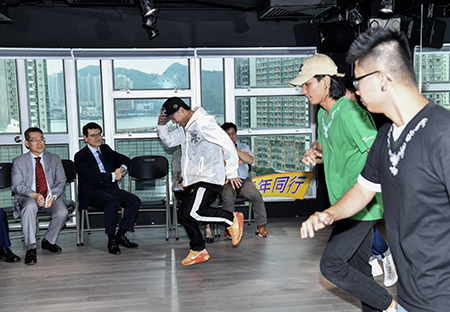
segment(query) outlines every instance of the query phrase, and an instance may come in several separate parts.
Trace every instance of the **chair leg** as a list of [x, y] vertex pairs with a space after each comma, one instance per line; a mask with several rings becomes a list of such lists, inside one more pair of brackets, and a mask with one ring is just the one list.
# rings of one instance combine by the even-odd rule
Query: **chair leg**
[[80, 234], [80, 212], [77, 207], [73, 208], [77, 210], [75, 210], [76, 224], [76, 238], [77, 246], [79, 246], [81, 245]]
[[175, 229], [175, 234], [176, 240], [179, 240], [179, 233], [177, 217], [177, 211], [176, 198], [173, 203], [173, 221]]
[[166, 233], [166, 241], [170, 240], [169, 239], [169, 229], [171, 225], [170, 224], [169, 217], [170, 219], [170, 206], [168, 201], [166, 199], [166, 229], [165, 227]]
[[82, 247], [84, 244], [84, 234], [85, 230], [84, 228], [86, 216], [85, 215], [85, 211], [82, 210], [81, 213], [81, 224], [80, 222], [81, 230], [81, 239], [80, 243]]

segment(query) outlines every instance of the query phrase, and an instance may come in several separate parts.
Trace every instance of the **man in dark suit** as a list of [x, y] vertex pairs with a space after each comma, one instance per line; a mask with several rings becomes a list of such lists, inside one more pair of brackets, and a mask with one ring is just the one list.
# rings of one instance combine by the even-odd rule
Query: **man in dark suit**
[[45, 151], [45, 141], [42, 130], [35, 127], [31, 127], [26, 130], [24, 134], [25, 140], [25, 146], [31, 151], [13, 159], [11, 175], [11, 189], [14, 194], [14, 208], [13, 213], [15, 218], [21, 217], [22, 230], [27, 248], [25, 259], [25, 264], [32, 265], [37, 262], [36, 251], [36, 220], [38, 211], [43, 211], [51, 216], [51, 220], [44, 238], [41, 244], [42, 249], [46, 249], [51, 252], [60, 252], [62, 249], [56, 243], [60, 231], [65, 224], [68, 215], [67, 202], [64, 192], [66, 180], [65, 172], [59, 155]]
[[[88, 143], [85, 147], [75, 154], [75, 163], [78, 175], [79, 209], [86, 209], [90, 206], [104, 210], [104, 215], [105, 231], [108, 235], [108, 249], [110, 254], [121, 254], [119, 244], [127, 248], [137, 248], [138, 244], [129, 241], [125, 235], [126, 231], [132, 231], [140, 203], [140, 199], [136, 196], [118, 187], [117, 183], [124, 175], [130, 162], [130, 158], [113, 150], [107, 145], [102, 143], [102, 127], [96, 123], [90, 122], [83, 127], [83, 134], [84, 140]], [[115, 231], [117, 220], [117, 216], [119, 207], [124, 208], [124, 214], [116, 234]]]

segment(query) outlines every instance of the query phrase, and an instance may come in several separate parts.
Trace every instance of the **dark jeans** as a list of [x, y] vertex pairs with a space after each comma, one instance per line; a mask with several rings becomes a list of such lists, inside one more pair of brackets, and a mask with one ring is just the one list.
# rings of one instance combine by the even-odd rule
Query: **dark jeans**
[[361, 300], [362, 306], [362, 311], [366, 312], [373, 311], [381, 311], [387, 309], [391, 303], [393, 298], [384, 287], [381, 286], [373, 279], [369, 262], [373, 237], [373, 228], [377, 221], [359, 221], [346, 219], [336, 222], [336, 223], [323, 254], [320, 265], [321, 271], [324, 277], [342, 289]]
[[379, 257], [376, 258], [382, 260], [385, 256], [386, 251], [388, 250], [388, 246], [385, 241], [376, 227], [374, 227], [373, 241], [372, 248], [372, 254]]

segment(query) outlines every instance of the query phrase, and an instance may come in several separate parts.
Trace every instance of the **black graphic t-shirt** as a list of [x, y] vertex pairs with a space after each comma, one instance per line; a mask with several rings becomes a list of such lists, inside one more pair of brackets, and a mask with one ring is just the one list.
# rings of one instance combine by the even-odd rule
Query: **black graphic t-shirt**
[[385, 124], [380, 130], [368, 156], [366, 164], [361, 174], [368, 181], [381, 185], [388, 239], [399, 277], [397, 287], [399, 303], [409, 312], [422, 311], [448, 311], [450, 304], [450, 204], [449, 200], [450, 174], [450, 112], [430, 101], [407, 125], [396, 141], [392, 140], [392, 124]]

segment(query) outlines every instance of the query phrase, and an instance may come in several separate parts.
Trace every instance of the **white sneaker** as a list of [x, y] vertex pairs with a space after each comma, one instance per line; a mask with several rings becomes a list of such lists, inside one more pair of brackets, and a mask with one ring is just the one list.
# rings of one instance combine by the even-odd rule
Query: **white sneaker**
[[375, 277], [379, 276], [383, 274], [383, 271], [378, 261], [378, 259], [374, 258], [368, 263], [371, 265], [372, 269], [372, 273], [373, 277]]
[[398, 278], [396, 271], [395, 265], [392, 256], [392, 254], [390, 254], [382, 260], [385, 274], [384, 279], [384, 284], [387, 288], [388, 287], [392, 286], [397, 282]]

